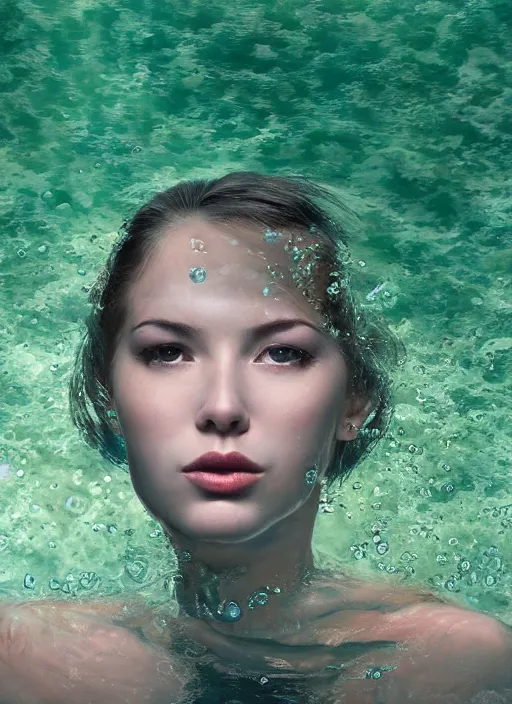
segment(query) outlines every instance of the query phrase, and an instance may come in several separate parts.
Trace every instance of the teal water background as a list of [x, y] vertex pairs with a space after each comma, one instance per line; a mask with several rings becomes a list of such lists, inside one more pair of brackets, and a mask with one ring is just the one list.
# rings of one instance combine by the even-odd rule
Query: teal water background
[[0, 0], [0, 594], [5, 598], [97, 596], [130, 591], [164, 595], [171, 564], [161, 531], [136, 500], [127, 475], [82, 444], [67, 415], [67, 383], [87, 304], [87, 293], [108, 253], [121, 223], [152, 193], [185, 178], [214, 177], [232, 170], [251, 169], [285, 175], [299, 173], [343, 188], [352, 207], [364, 218], [364, 228], [352, 243], [358, 288], [367, 306], [381, 312], [407, 345], [408, 359], [397, 377], [397, 412], [388, 435], [336, 494], [324, 498], [317, 525], [317, 546], [361, 573], [429, 584], [463, 602], [512, 622], [511, 362], [512, 354], [512, 5], [510, 0], [378, 0], [168, 1]]

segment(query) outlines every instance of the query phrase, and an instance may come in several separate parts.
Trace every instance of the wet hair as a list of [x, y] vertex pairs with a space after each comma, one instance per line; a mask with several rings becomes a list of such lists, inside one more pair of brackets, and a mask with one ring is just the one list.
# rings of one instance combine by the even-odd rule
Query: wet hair
[[[347, 247], [350, 230], [358, 220], [335, 191], [300, 176], [278, 177], [251, 172], [232, 172], [220, 178], [183, 181], [157, 194], [122, 225], [120, 236], [89, 295], [91, 310], [86, 319], [86, 331], [78, 347], [69, 386], [69, 401], [72, 421], [87, 444], [96, 449], [110, 462], [127, 467], [124, 441], [114, 429], [108, 408], [111, 403], [111, 364], [126, 316], [129, 291], [162, 240], [172, 228], [194, 216], [216, 224], [242, 224], [287, 233], [304, 233], [305, 241], [315, 241], [314, 257], [318, 265], [303, 292], [308, 296], [322, 278], [321, 307], [331, 333], [336, 340], [348, 366], [350, 383], [349, 392], [371, 402], [373, 410], [355, 440], [337, 441], [326, 475], [328, 485], [345, 477], [371, 450], [387, 429], [392, 413], [390, 373], [403, 357], [403, 348], [382, 321], [370, 319], [367, 311], [357, 305], [350, 284], [350, 258]], [[299, 235], [295, 243], [303, 241]]]

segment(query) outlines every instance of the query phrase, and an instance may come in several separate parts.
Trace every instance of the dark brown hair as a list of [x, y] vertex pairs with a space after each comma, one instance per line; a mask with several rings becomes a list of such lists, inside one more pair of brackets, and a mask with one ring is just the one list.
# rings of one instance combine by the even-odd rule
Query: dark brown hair
[[[323, 283], [322, 310], [351, 372], [351, 392], [372, 402], [373, 409], [365, 426], [354, 441], [337, 443], [326, 477], [329, 485], [337, 479], [346, 477], [350, 471], [373, 447], [386, 430], [392, 413], [389, 372], [399, 363], [404, 350], [382, 322], [368, 320], [368, 315], [356, 305], [349, 283], [350, 260], [347, 247], [348, 232], [357, 220], [341, 199], [328, 188], [311, 182], [300, 176], [286, 178], [263, 175], [253, 172], [234, 172], [217, 179], [184, 181], [156, 195], [123, 224], [121, 236], [88, 296], [92, 308], [86, 319], [86, 331], [78, 348], [69, 387], [70, 412], [73, 422], [88, 445], [99, 450], [105, 459], [119, 465], [126, 465], [125, 444], [114, 430], [108, 412], [111, 395], [110, 371], [113, 357], [126, 314], [127, 293], [161, 240], [171, 228], [188, 217], [197, 216], [218, 224], [241, 223], [288, 233], [301, 233], [318, 248], [315, 255], [327, 277]], [[306, 296], [315, 285], [310, 282], [304, 291]]]

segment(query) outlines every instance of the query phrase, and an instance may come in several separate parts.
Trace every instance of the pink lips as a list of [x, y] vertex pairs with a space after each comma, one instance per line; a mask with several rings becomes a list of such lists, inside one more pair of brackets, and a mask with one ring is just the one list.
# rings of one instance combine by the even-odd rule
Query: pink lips
[[232, 494], [248, 488], [256, 483], [262, 476], [264, 469], [241, 454], [234, 452], [225, 455], [215, 452], [210, 452], [203, 455], [182, 469], [190, 481], [201, 488], [214, 493], [225, 494]]

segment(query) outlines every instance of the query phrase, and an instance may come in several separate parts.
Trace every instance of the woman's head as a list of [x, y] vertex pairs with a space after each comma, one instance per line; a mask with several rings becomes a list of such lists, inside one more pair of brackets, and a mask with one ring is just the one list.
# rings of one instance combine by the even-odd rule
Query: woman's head
[[[108, 409], [115, 408], [125, 437], [128, 461], [137, 494], [156, 517], [186, 533], [188, 518], [180, 522], [180, 508], [188, 504], [187, 517], [197, 509], [194, 525], [211, 533], [213, 523], [224, 535], [220, 513], [208, 518], [179, 469], [206, 451], [240, 451], [267, 469], [254, 512], [243, 508], [237, 520], [242, 534], [250, 535], [252, 523], [259, 517], [258, 531], [297, 509], [310, 493], [303, 475], [314, 464], [329, 483], [346, 475], [374, 444], [385, 429], [390, 416], [389, 387], [385, 368], [396, 361], [396, 345], [384, 330], [368, 323], [356, 308], [348, 286], [348, 262], [345, 225], [333, 216], [332, 206], [344, 206], [328, 191], [299, 178], [283, 179], [241, 171], [216, 180], [184, 182], [156, 196], [132, 217], [90, 296], [92, 308], [70, 386], [72, 418], [88, 442], [114, 463], [120, 461]], [[167, 321], [167, 325], [156, 325], [149, 320]], [[364, 430], [357, 429], [370, 417]]]

